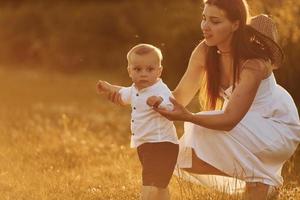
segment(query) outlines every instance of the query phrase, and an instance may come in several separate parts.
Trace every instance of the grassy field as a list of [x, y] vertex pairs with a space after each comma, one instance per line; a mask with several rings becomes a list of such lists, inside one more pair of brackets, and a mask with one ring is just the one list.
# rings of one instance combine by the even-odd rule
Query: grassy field
[[[94, 200], [99, 199], [108, 200], [139, 199], [140, 181], [140, 166], [134, 149], [129, 148], [130, 131], [129, 129], [130, 109], [122, 108], [115, 106], [96, 95], [95, 90], [95, 84], [98, 78], [105, 79], [109, 77], [103, 74], [89, 73], [66, 75], [49, 72], [21, 71], [0, 70], [0, 196], [0, 200], [52, 200], [56, 199], [63, 200], [79, 199]], [[228, 195], [182, 181], [173, 176], [170, 187], [173, 200], [204, 199], [210, 200], [219, 199], [241, 199], [240, 197]], [[300, 183], [285, 169], [285, 184], [280, 192], [280, 199], [300, 199]], [[284, 169], [292, 168], [293, 162], [288, 162]], [[182, 124], [177, 124], [178, 131], [182, 133]], [[115, 76], [114, 83], [121, 83]]]

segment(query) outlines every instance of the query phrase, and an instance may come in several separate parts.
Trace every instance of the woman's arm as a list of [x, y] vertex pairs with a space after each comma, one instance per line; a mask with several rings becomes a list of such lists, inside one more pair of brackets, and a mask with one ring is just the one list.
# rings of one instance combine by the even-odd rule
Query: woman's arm
[[226, 108], [224, 112], [219, 114], [201, 114], [195, 115], [188, 111], [182, 106], [173, 99], [172, 101], [174, 105], [174, 110], [170, 112], [159, 109], [155, 109], [159, 112], [164, 116], [171, 120], [175, 120], [188, 121], [201, 126], [212, 129], [229, 131], [235, 127], [242, 119], [248, 111], [254, 99], [259, 86], [261, 80], [265, 78], [267, 72], [267, 68], [265, 63], [261, 61], [257, 60], [249, 60], [245, 65], [242, 71], [240, 76], [240, 80], [230, 98]]
[[206, 51], [206, 47], [204, 43], [205, 42], [201, 42], [194, 50], [191, 55], [187, 69], [185, 73], [181, 79], [179, 83], [173, 92], [173, 95], [177, 101], [181, 104], [185, 106], [190, 103], [190, 102], [195, 95], [199, 88], [200, 87], [202, 78], [203, 78], [204, 72], [203, 67], [204, 69], [204, 62]]

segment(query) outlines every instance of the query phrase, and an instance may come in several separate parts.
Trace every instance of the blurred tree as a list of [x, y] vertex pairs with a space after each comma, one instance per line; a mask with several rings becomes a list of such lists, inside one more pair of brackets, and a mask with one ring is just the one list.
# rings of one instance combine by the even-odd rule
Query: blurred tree
[[[201, 0], [172, 1], [164, 0], [154, 0], [150, 2], [145, 0], [100, 0], [58, 0], [21, 0], [11, 1], [5, 0], [0, 2], [0, 26], [4, 27], [0, 33], [0, 64], [4, 66], [27, 67], [44, 67], [71, 72], [86, 69], [113, 70], [118, 69], [122, 71], [126, 63], [125, 54], [132, 45], [141, 42], [151, 43], [161, 48], [165, 58], [163, 64], [165, 65], [164, 76], [172, 87], [176, 84], [186, 67], [190, 53], [202, 37], [200, 26], [203, 3]], [[291, 91], [296, 101], [300, 103], [300, 95], [296, 87], [295, 80], [299, 79], [299, 70], [298, 59], [300, 48], [300, 23], [297, 19], [300, 13], [300, 1], [292, 0], [264, 0], [258, 1], [248, 0], [253, 15], [263, 12], [272, 15], [278, 25], [280, 36], [280, 41], [287, 56], [285, 66], [276, 73], [279, 82]]]

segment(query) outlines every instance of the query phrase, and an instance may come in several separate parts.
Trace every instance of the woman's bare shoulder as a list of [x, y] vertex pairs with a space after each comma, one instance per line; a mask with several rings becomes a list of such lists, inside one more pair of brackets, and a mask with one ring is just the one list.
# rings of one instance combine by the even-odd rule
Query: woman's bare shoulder
[[195, 47], [194, 52], [198, 52], [197, 53], [202, 55], [206, 55], [207, 51], [208, 51], [208, 47], [205, 43], [203, 39], [199, 44]]
[[193, 51], [191, 58], [191, 59], [195, 60], [201, 64], [203, 67], [205, 63], [205, 61], [206, 55], [208, 50], [208, 46], [206, 45], [204, 41], [201, 41], [195, 48]]

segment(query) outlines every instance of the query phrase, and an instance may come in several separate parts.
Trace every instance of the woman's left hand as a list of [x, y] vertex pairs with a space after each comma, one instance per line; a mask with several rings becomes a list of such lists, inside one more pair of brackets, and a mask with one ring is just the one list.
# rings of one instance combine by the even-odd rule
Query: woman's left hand
[[189, 118], [194, 115], [183, 106], [177, 102], [174, 98], [171, 97], [169, 98], [171, 102], [174, 106], [173, 110], [168, 110], [160, 108], [154, 108], [156, 107], [152, 108], [157, 112], [171, 121], [189, 121]]

